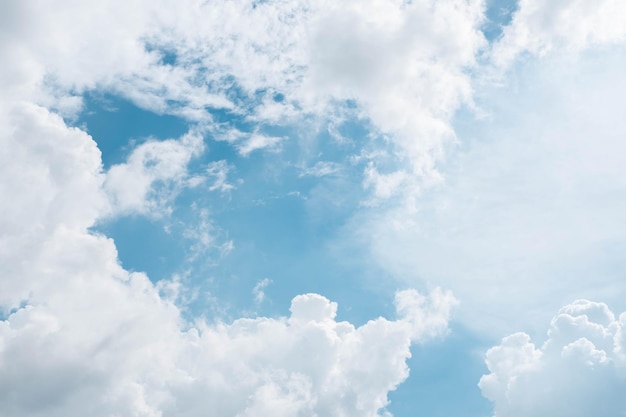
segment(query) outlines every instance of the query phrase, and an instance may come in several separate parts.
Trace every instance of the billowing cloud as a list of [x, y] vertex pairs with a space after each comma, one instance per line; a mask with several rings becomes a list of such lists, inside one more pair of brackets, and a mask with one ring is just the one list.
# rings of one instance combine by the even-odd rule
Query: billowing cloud
[[[0, 203], [0, 247], [0, 302], [6, 309], [19, 305], [20, 300], [26, 299], [35, 286], [54, 285], [49, 273], [32, 273], [32, 264], [47, 250], [54, 252], [61, 250], [47, 238], [56, 234], [61, 239], [91, 226], [99, 215], [109, 209], [107, 199], [101, 188], [105, 177], [101, 171], [100, 152], [89, 136], [81, 130], [67, 127], [60, 117], [38, 106], [27, 104], [18, 104], [6, 112], [0, 107], [0, 116], [2, 128], [1, 139], [0, 189], [3, 197]], [[69, 262], [71, 251], [62, 255]], [[80, 252], [90, 250], [85, 246]], [[77, 257], [78, 264], [84, 261]]]
[[[407, 194], [414, 179], [425, 180], [435, 176], [434, 167], [443, 150], [443, 145], [455, 136], [448, 121], [462, 103], [470, 100], [471, 94], [470, 79], [464, 71], [475, 64], [475, 55], [483, 45], [484, 40], [479, 29], [482, 18], [483, 3], [479, 1], [427, 2], [396, 2], [373, 1], [369, 2], [333, 2], [322, 9], [313, 31], [310, 79], [315, 88], [331, 97], [355, 100], [380, 132], [387, 134], [404, 161], [408, 161], [407, 170], [411, 175], [405, 177], [403, 193]], [[372, 181], [387, 179], [383, 176], [371, 176]], [[376, 189], [389, 187], [373, 185]]]
[[517, 333], [503, 339], [500, 345], [492, 348], [486, 353], [486, 362], [490, 373], [481, 378], [479, 385], [483, 395], [494, 402], [494, 417], [520, 417], [524, 416], [553, 417], [601, 415], [609, 417], [622, 416], [626, 408], [626, 402], [621, 394], [626, 387], [626, 364], [624, 330], [626, 315], [615, 316], [605, 304], [580, 300], [562, 308], [552, 320], [547, 341], [538, 348], [526, 333]]
[[[99, 220], [129, 213], [159, 216], [170, 211], [180, 190], [204, 184], [207, 191], [231, 192], [230, 161], [213, 162], [199, 175], [189, 174], [189, 164], [205, 150], [207, 140], [220, 140], [233, 147], [238, 162], [266, 151], [294, 150], [289, 141], [303, 136], [304, 160], [280, 165], [300, 168], [307, 182], [357, 169], [361, 179], [350, 183], [370, 191], [342, 235], [368, 244], [364, 259], [409, 286], [451, 287], [461, 299], [462, 324], [493, 332], [542, 317], [565, 297], [599, 298], [618, 303], [624, 288], [615, 271], [623, 267], [625, 192], [622, 99], [625, 94], [623, 5], [618, 1], [544, 3], [523, 0], [500, 39], [488, 48], [481, 32], [485, 3], [480, 0], [369, 0], [178, 2], [136, 0], [99, 2], [98, 6], [74, 0], [51, 3], [29, 0], [6, 4], [0, 22], [0, 146], [0, 409], [9, 416], [191, 416], [211, 414], [231, 416], [299, 415], [384, 416], [388, 393], [407, 378], [411, 344], [444, 334], [455, 298], [440, 289], [424, 295], [410, 289], [395, 293], [396, 319], [377, 318], [359, 326], [336, 319], [337, 305], [319, 294], [296, 295], [288, 316], [244, 318], [228, 321], [182, 317], [176, 294], [185, 293], [179, 278], [155, 284], [145, 274], [122, 269], [112, 240], [92, 230]], [[579, 302], [563, 309], [552, 325], [548, 342], [538, 349], [524, 333], [511, 336], [486, 356], [491, 373], [480, 382], [484, 394], [494, 402], [497, 416], [591, 414], [617, 415], [619, 403], [607, 401], [622, 384], [622, 323], [601, 304]], [[181, 137], [140, 143], [125, 161], [104, 171], [95, 141], [80, 128], [69, 126], [83, 108], [83, 95], [90, 90], [112, 94], [158, 114], [175, 114], [190, 124], [189, 132]], [[188, 206], [200, 222], [192, 227], [182, 223], [192, 261], [213, 250], [228, 254], [234, 241], [217, 242], [210, 207]], [[337, 158], [309, 143], [327, 135], [351, 154]], [[485, 117], [478, 123], [455, 113], [465, 105]], [[505, 91], [490, 83], [494, 66], [499, 71]], [[445, 161], [443, 155], [458, 138], [458, 153]], [[466, 128], [462, 136], [454, 131], [453, 120]], [[361, 131], [346, 140], [355, 120]], [[589, 409], [593, 402], [609, 408]], [[262, 301], [262, 285], [255, 294]]]
[[[23, 105], [1, 114], [12, 128], [2, 131], [2, 179], [3, 199], [0, 206], [3, 230], [0, 255], [0, 408], [6, 417], [39, 416], [203, 416], [207, 413], [234, 416], [292, 416], [296, 415], [375, 416], [385, 412], [387, 394], [407, 378], [411, 343], [444, 334], [454, 300], [450, 294], [435, 289], [428, 297], [411, 290], [396, 293], [397, 320], [377, 318], [358, 327], [336, 319], [337, 305], [318, 294], [304, 294], [293, 298], [290, 317], [266, 318], [241, 318], [229, 323], [203, 318], [185, 321], [174, 301], [177, 285], [154, 285], [144, 273], [128, 272], [120, 266], [113, 240], [88, 231], [102, 214], [108, 212], [108, 174], [103, 173], [99, 152], [93, 140], [83, 131], [67, 126], [61, 118], [36, 105]], [[135, 177], [159, 165], [168, 177], [176, 177], [189, 154], [184, 151], [185, 138], [180, 142], [147, 143], [137, 148], [137, 168], [132, 155], [127, 169], [136, 168]], [[161, 143], [171, 152], [159, 154]]]

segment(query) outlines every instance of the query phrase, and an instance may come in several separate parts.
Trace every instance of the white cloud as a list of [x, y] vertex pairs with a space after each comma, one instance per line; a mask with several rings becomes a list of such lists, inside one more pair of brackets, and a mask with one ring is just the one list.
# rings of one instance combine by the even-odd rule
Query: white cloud
[[252, 152], [257, 150], [266, 149], [276, 149], [284, 138], [264, 135], [262, 134], [254, 133], [247, 138], [240, 142], [237, 146], [238, 151], [243, 157], [248, 156]]
[[234, 244], [232, 240], [228, 239], [227, 234], [211, 219], [209, 210], [206, 208], [198, 208], [197, 204], [193, 203], [191, 207], [195, 219], [188, 224], [183, 224], [184, 228], [182, 234], [184, 238], [188, 240], [187, 257], [187, 262], [193, 262], [197, 260], [202, 256], [204, 260], [212, 263], [227, 256], [234, 248]]
[[482, 377], [479, 385], [484, 396], [494, 402], [494, 417], [530, 416], [553, 417], [601, 415], [610, 417], [623, 415], [626, 404], [621, 393], [626, 387], [626, 380], [623, 330], [626, 319], [624, 313], [617, 319], [605, 304], [580, 300], [562, 308], [551, 323], [547, 341], [540, 347], [536, 347], [526, 333], [517, 333], [503, 339], [500, 345], [492, 348], [487, 352], [486, 361], [490, 373]]
[[459, 303], [450, 291], [444, 291], [437, 287], [432, 291], [428, 297], [424, 296], [414, 289], [405, 290], [396, 292], [394, 303], [399, 314], [405, 320], [410, 323], [414, 331], [412, 336], [414, 340], [440, 336], [447, 332], [447, 324], [451, 312]]
[[253, 287], [252, 294], [254, 295], [254, 299], [257, 304], [258, 304], [262, 303], [265, 299], [265, 294], [264, 290], [267, 286], [271, 284], [273, 282], [269, 278], [265, 278], [261, 280]]
[[230, 168], [226, 160], [221, 160], [212, 162], [207, 166], [206, 171], [208, 176], [213, 179], [213, 184], [209, 186], [209, 191], [213, 191], [217, 190], [221, 192], [227, 192], [235, 188], [232, 184], [228, 182], [228, 175]]
[[[448, 121], [461, 104], [472, 99], [468, 69], [474, 66], [476, 53], [485, 45], [479, 27], [482, 21], [483, 2], [479, 0], [413, 1], [333, 1], [255, 2], [244, 0], [225, 3], [182, 1], [174, 7], [163, 1], [130, 0], [124, 3], [105, 1], [96, 8], [69, 0], [51, 6], [25, 0], [7, 10], [2, 51], [3, 62], [14, 63], [3, 70], [2, 83], [7, 95], [15, 94], [69, 115], [78, 111], [80, 93], [94, 88], [117, 93], [154, 112], [178, 114], [190, 120], [214, 123], [206, 108], [225, 108], [257, 125], [273, 123], [298, 125], [306, 118], [332, 119], [347, 99], [356, 104], [361, 117], [372, 121], [374, 133], [388, 135], [399, 163], [411, 174], [406, 189], [418, 185], [435, 174], [435, 165], [443, 153], [443, 147], [455, 137]], [[256, 134], [237, 147], [243, 154], [278, 143], [279, 139]]]
[[508, 65], [517, 56], [525, 52], [542, 55], [552, 52], [560, 53], [564, 52], [577, 52], [586, 48], [609, 43], [620, 43], [626, 39], [626, 27], [622, 24], [626, 14], [626, 4], [618, 0], [603, 0], [591, 2], [575, 0], [567, 0], [548, 2], [533, 0], [521, 0], [513, 16], [511, 24], [504, 28], [503, 35], [493, 48], [493, 59], [499, 65]]
[[[481, 120], [463, 114], [458, 120], [460, 144], [442, 167], [444, 182], [422, 195], [414, 204], [388, 204], [364, 210], [352, 220], [350, 244], [368, 242], [366, 257], [407, 285], [426, 282], [450, 288], [461, 301], [459, 318], [469, 327], [498, 337], [519, 327], [533, 328], [551, 316], [553, 311], [568, 300], [580, 298], [599, 299], [624, 310], [621, 248], [625, 243], [626, 183], [623, 168], [626, 164], [626, 130], [621, 103], [626, 92], [626, 84], [622, 69], [626, 63], [626, 50], [623, 44], [565, 57], [555, 55], [532, 59], [517, 66], [503, 85], [484, 84], [475, 99], [485, 115]], [[376, 183], [402, 188], [390, 176]], [[381, 187], [378, 192], [384, 194], [387, 188]]]
[[[107, 277], [107, 271], [90, 261], [83, 270], [64, 270], [68, 277], [53, 291], [33, 294], [28, 306], [18, 310], [1, 323], [2, 370], [0, 402], [8, 417], [27, 414], [53, 416], [94, 415], [187, 416], [204, 415], [207, 406], [223, 415], [336, 415], [373, 416], [387, 404], [387, 393], [405, 379], [408, 373], [406, 363], [412, 334], [439, 329], [441, 323], [419, 323], [419, 327], [403, 320], [393, 321], [378, 319], [357, 328], [348, 323], [333, 320], [337, 305], [314, 293], [294, 298], [290, 319], [240, 319], [230, 324], [197, 322], [193, 329], [183, 330], [175, 307], [161, 299], [145, 276], [118, 271], [120, 278]], [[85, 283], [78, 277], [97, 270], [92, 283]], [[95, 240], [94, 249], [102, 249], [101, 241]], [[48, 352], [44, 358], [37, 352]]]
[[389, 173], [380, 173], [375, 165], [370, 162], [365, 170], [363, 185], [366, 188], [373, 188], [373, 197], [372, 202], [382, 199], [385, 200], [395, 195], [399, 194], [400, 189], [406, 189], [406, 181], [409, 176], [405, 171], [399, 170]]
[[0, 249], [0, 302], [3, 306], [15, 304], [28, 296], [31, 286], [48, 281], [48, 274], [44, 274], [35, 282], [36, 277], [27, 273], [32, 259], [36, 259], [41, 250], [54, 244], [46, 240], [45, 236], [59, 234], [64, 236], [92, 225], [95, 220], [108, 206], [106, 197], [100, 188], [105, 179], [101, 171], [100, 153], [96, 145], [87, 134], [77, 129], [67, 127], [59, 117], [38, 106], [21, 104], [10, 107], [0, 101], [0, 161], [0, 195]]
[[[444, 145], [455, 137], [448, 121], [462, 102], [470, 100], [471, 92], [470, 81], [464, 70], [474, 64], [475, 55], [483, 45], [483, 38], [478, 28], [482, 19], [482, 1], [425, 2], [395, 2], [373, 1], [367, 3], [355, 2], [334, 2], [321, 11], [313, 31], [310, 77], [305, 92], [310, 95], [313, 88], [333, 98], [355, 100], [380, 132], [387, 134], [403, 166], [408, 172], [403, 191], [410, 194], [413, 187], [436, 177], [435, 164], [442, 154]], [[389, 188], [383, 185], [374, 189]]]
[[[449, 296], [437, 290], [426, 298], [412, 291], [397, 294], [398, 319], [377, 318], [359, 327], [335, 319], [337, 305], [314, 293], [293, 298], [290, 317], [242, 319], [229, 323], [198, 318], [192, 322], [184, 321], [174, 301], [181, 293], [175, 281], [155, 286], [144, 273], [130, 273], [120, 266], [113, 240], [87, 231], [108, 209], [102, 167], [96, 145], [86, 133], [66, 126], [62, 120], [41, 107], [26, 104], [0, 114], [4, 122], [0, 137], [3, 197], [0, 206], [2, 225], [0, 260], [0, 305], [4, 314], [0, 324], [0, 407], [5, 417], [38, 416], [54, 417], [131, 415], [138, 416], [205, 416], [208, 408], [217, 415], [261, 416], [294, 415], [376, 416], [384, 412], [388, 393], [407, 377], [411, 341], [422, 341], [445, 332], [451, 305]], [[127, 166], [138, 166], [139, 171], [152, 169], [147, 159], [164, 165], [165, 178], [176, 177], [189, 154], [179, 142], [163, 142], [175, 152], [164, 160], [158, 143], [141, 144]]]
[[129, 156], [127, 162], [112, 166], [106, 173], [105, 189], [111, 200], [113, 213], [138, 213], [157, 216], [167, 212], [172, 201], [182, 188], [189, 184], [185, 184], [188, 179], [187, 166], [191, 159], [199, 155], [204, 149], [203, 137], [193, 132], [189, 132], [178, 140], [171, 139], [162, 141], [156, 141], [150, 140], [136, 147]]
[[317, 161], [314, 166], [307, 168], [302, 169], [302, 172], [298, 175], [302, 177], [306, 176], [321, 177], [337, 174], [341, 169], [341, 165], [335, 162], [325, 161]]

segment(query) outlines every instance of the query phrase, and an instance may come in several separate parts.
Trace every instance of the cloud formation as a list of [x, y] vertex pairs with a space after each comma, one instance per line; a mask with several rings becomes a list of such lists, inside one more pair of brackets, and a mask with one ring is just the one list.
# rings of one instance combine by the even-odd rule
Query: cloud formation
[[[2, 158], [3, 180], [2, 220], [0, 299], [3, 315], [0, 326], [0, 408], [7, 417], [30, 416], [128, 415], [145, 416], [198, 416], [207, 414], [242, 416], [295, 415], [378, 416], [388, 403], [387, 394], [408, 376], [407, 360], [411, 343], [444, 334], [454, 300], [448, 292], [436, 291], [426, 297], [414, 291], [397, 292], [397, 320], [374, 319], [361, 326], [335, 320], [337, 305], [317, 294], [298, 295], [292, 302], [290, 317], [240, 319], [227, 323], [199, 318], [189, 323], [182, 319], [178, 308], [163, 285], [155, 286], [145, 274], [125, 271], [119, 264], [113, 240], [88, 231], [101, 214], [107, 212], [107, 182], [94, 141], [83, 131], [67, 126], [61, 118], [36, 105], [15, 106], [10, 114], [3, 114], [13, 128], [2, 133]], [[130, 157], [129, 169], [136, 159], [142, 171], [188, 158], [180, 142], [166, 142], [142, 144]], [[155, 146], [176, 147], [163, 162]], [[165, 174], [179, 173], [181, 164], [173, 163]], [[144, 163], [156, 157], [156, 165]]]
[[[0, 120], [0, 407], [9, 417], [94, 415], [189, 416], [212, 414], [240, 416], [293, 415], [384, 416], [388, 393], [406, 379], [410, 344], [445, 334], [454, 297], [439, 289], [426, 296], [410, 289], [395, 293], [396, 320], [377, 318], [359, 327], [336, 319], [337, 305], [317, 293], [295, 296], [288, 317], [241, 318], [227, 323], [205, 318], [183, 319], [175, 299], [181, 281], [154, 283], [144, 274], [121, 268], [114, 241], [91, 230], [100, 220], [129, 213], [158, 217], [171, 211], [175, 197], [183, 188], [204, 185], [209, 191], [232, 192], [230, 160], [213, 162], [199, 177], [189, 173], [189, 164], [204, 152], [208, 140], [226, 141], [248, 163], [264, 151], [278, 154], [297, 138], [327, 134], [338, 143], [347, 139], [343, 123], [357, 119], [364, 132], [356, 133], [344, 165], [320, 151], [312, 160], [289, 162], [307, 182], [359, 169], [359, 185], [370, 193], [351, 222], [351, 235], [369, 243], [367, 258], [406, 285], [446, 284], [462, 298], [462, 323], [495, 332], [524, 320], [535, 322], [564, 297], [593, 295], [618, 303], [623, 281], [616, 279], [626, 234], [623, 124], [625, 9], [621, 1], [523, 1], [499, 40], [488, 46], [481, 31], [485, 5], [482, 0], [206, 1], [182, 0], [175, 7], [163, 0], [102, 1], [96, 6], [75, 0], [48, 2], [27, 0], [6, 4], [0, 22]], [[623, 389], [623, 324], [602, 304], [580, 301], [562, 309], [553, 322], [547, 343], [537, 348], [526, 334], [513, 334], [486, 355], [490, 373], [482, 379], [481, 390], [494, 403], [496, 416], [619, 415], [618, 389]], [[124, 162], [104, 171], [95, 141], [80, 128], [70, 126], [83, 109], [83, 94], [93, 91], [114, 94], [155, 113], [177, 115], [192, 126], [183, 137], [139, 144]], [[234, 242], [217, 243], [209, 208], [190, 205], [200, 221], [195, 227], [184, 227], [192, 261], [214, 249], [228, 254]], [[486, 117], [458, 138], [452, 123], [463, 105]], [[445, 151], [460, 138], [459, 154], [444, 162]], [[494, 67], [507, 91], [489, 84]], [[253, 294], [260, 305], [264, 295], [261, 282]]]
[[484, 396], [494, 403], [494, 417], [536, 416], [541, 417], [568, 417], [596, 415], [615, 417], [623, 415], [626, 405], [621, 394], [626, 387], [626, 364], [624, 330], [626, 314], [616, 317], [605, 304], [583, 300], [579, 300], [562, 308], [551, 322], [547, 341], [537, 348], [526, 333], [517, 333], [503, 339], [500, 345], [492, 348], [486, 353], [486, 362], [490, 373], [481, 378], [479, 386]]
[[375, 0], [342, 2], [301, 0], [292, 2], [272, 1], [195, 2], [186, 0], [171, 9], [166, 2], [137, 0], [120, 3], [107, 1], [95, 8], [70, 0], [50, 5], [27, 0], [7, 8], [2, 60], [16, 64], [2, 70], [5, 90], [70, 117], [80, 111], [83, 92], [96, 89], [120, 95], [153, 112], [175, 114], [203, 124], [214, 124], [213, 110], [225, 110], [255, 124], [237, 148], [243, 156], [262, 148], [273, 148], [283, 139], [264, 134], [261, 128], [278, 124], [297, 125], [306, 119], [331, 120], [338, 110], [347, 108], [372, 123], [372, 135], [390, 140], [389, 156], [395, 163], [393, 167], [381, 160], [373, 160], [370, 169], [386, 174], [405, 170], [411, 175], [402, 175], [405, 191], [437, 179], [435, 166], [447, 144], [455, 137], [448, 121], [462, 104], [471, 101], [472, 90], [467, 70], [475, 65], [476, 55], [485, 43], [480, 29], [483, 19], [483, 3], [479, 0], [416, 1], [412, 2]]
[[[459, 318], [469, 327], [499, 337], [520, 328], [535, 330], [568, 300], [582, 298], [602, 300], [624, 310], [621, 248], [625, 243], [626, 223], [622, 214], [626, 208], [626, 183], [622, 167], [626, 165], [626, 130], [621, 103], [626, 91], [626, 84], [622, 69], [626, 63], [626, 43], [615, 40], [568, 53], [558, 48], [542, 56], [522, 55], [497, 82], [477, 76], [475, 98], [477, 114], [459, 114], [456, 123], [460, 143], [440, 167], [445, 176], [443, 183], [422, 193], [415, 204], [393, 204], [361, 211], [350, 223], [351, 243], [367, 240], [374, 264], [409, 285], [426, 282], [452, 289], [461, 302]], [[379, 194], [386, 195], [400, 181], [391, 175], [377, 180]], [[563, 8], [576, 2], [562, 2]], [[376, 174], [367, 170], [367, 178]]]
[[119, 197], [124, 177], [143, 181], [131, 194], [141, 197], [136, 204], [120, 204], [128, 200], [117, 197], [113, 204], [140, 210], [151, 183], [157, 180], [180, 180], [189, 157], [202, 144], [192, 135], [178, 141], [148, 142], [135, 149], [128, 162], [103, 173], [97, 144], [83, 131], [67, 126], [60, 117], [37, 105], [4, 103], [2, 117], [12, 129], [2, 131], [2, 177], [12, 181], [2, 181], [2, 199], [1, 305], [4, 312], [0, 327], [0, 405], [6, 416], [136, 415], [140, 416], [205, 415], [208, 410], [220, 415], [262, 416], [267, 415], [378, 415], [387, 403], [387, 394], [407, 377], [410, 342], [444, 332], [452, 304], [449, 294], [432, 293], [432, 307], [420, 312], [425, 299], [415, 293], [399, 293], [399, 320], [375, 319], [358, 328], [346, 322], [335, 322], [336, 304], [314, 293], [295, 297], [290, 318], [239, 319], [232, 323], [184, 322], [177, 307], [143, 273], [131, 273], [120, 267], [113, 240], [87, 231], [100, 216], [110, 211], [108, 196], [115, 191]]
[[527, 53], [539, 55], [562, 52], [578, 52], [590, 47], [609, 44], [617, 44], [623, 42], [626, 38], [626, 29], [622, 23], [626, 12], [626, 6], [623, 2], [612, 0], [603, 0], [591, 3], [573, 0], [568, 0], [553, 2], [545, 2], [534, 0], [523, 0], [519, 3], [511, 23], [505, 27], [501, 39], [494, 45], [492, 53], [494, 62], [499, 65], [507, 65], [520, 54]]

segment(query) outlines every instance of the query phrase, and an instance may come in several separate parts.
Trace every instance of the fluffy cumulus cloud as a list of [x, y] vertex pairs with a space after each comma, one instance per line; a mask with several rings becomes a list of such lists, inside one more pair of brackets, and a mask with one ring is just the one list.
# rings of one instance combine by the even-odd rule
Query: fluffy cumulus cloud
[[[84, 131], [67, 126], [61, 118], [38, 105], [16, 105], [2, 115], [10, 128], [2, 131], [2, 235], [0, 257], [0, 302], [3, 318], [0, 322], [0, 408], [5, 416], [123, 416], [196, 416], [210, 414], [239, 416], [298, 415], [375, 416], [384, 413], [388, 393], [407, 377], [411, 343], [445, 333], [454, 300], [448, 292], [436, 291], [425, 297], [412, 290], [398, 292], [396, 298], [398, 317], [394, 320], [377, 318], [359, 327], [335, 319], [337, 305], [317, 294], [299, 295], [292, 300], [290, 317], [238, 319], [228, 324], [204, 319], [185, 321], [163, 285], [155, 286], [144, 273], [131, 273], [120, 267], [113, 240], [88, 231], [102, 214], [109, 213], [112, 171], [104, 174], [96, 144]], [[152, 168], [162, 166], [167, 178], [176, 178], [188, 155], [186, 144], [195, 143], [192, 136], [177, 142], [160, 142], [161, 147], [174, 147], [163, 158], [156, 143], [149, 142], [137, 148], [123, 169], [138, 170], [128, 177], [150, 178]]]
[[[355, 114], [371, 121], [373, 134], [389, 140], [394, 167], [377, 159], [370, 170], [411, 172], [398, 183], [419, 183], [436, 179], [435, 164], [442, 154], [444, 145], [455, 136], [448, 122], [460, 105], [471, 100], [471, 86], [467, 70], [475, 65], [476, 54], [485, 44], [480, 28], [484, 6], [481, 0], [359, 1], [265, 1], [200, 2], [185, 0], [173, 8], [166, 2], [155, 1], [101, 2], [97, 8], [70, 0], [53, 4], [31, 0], [12, 4], [4, 14], [2, 61], [16, 63], [2, 71], [5, 91], [19, 94], [69, 117], [81, 109], [81, 92], [96, 89], [114, 92], [151, 111], [177, 114], [189, 120], [212, 124], [211, 109], [225, 109], [261, 127], [277, 124], [296, 124], [306, 118], [328, 121], [337, 109], [356, 106]], [[261, 148], [275, 148], [282, 139], [255, 131], [246, 133], [237, 148], [244, 155]]]
[[484, 396], [494, 403], [494, 417], [534, 416], [567, 417], [598, 415], [612, 417], [623, 416], [626, 411], [626, 402], [621, 394], [626, 387], [626, 364], [624, 330], [626, 314], [616, 317], [605, 304], [580, 300], [562, 308], [552, 320], [547, 341], [538, 348], [526, 333], [517, 333], [503, 339], [500, 345], [492, 348], [487, 352], [486, 361], [490, 373], [482, 377], [479, 386]]
[[[0, 235], [1, 255], [0, 268], [2, 279], [0, 283], [0, 301], [6, 309], [20, 304], [20, 300], [26, 299], [35, 286], [42, 288], [55, 284], [49, 273], [36, 274], [30, 273], [32, 266], [40, 256], [44, 265], [46, 258], [57, 252], [63, 252], [54, 236], [63, 241], [77, 231], [84, 230], [92, 225], [99, 214], [108, 210], [108, 201], [101, 189], [104, 179], [100, 164], [100, 153], [96, 145], [86, 133], [74, 128], [68, 128], [59, 117], [36, 105], [20, 104], [0, 116], [3, 120], [2, 147], [0, 154], [2, 158], [0, 187], [3, 197], [0, 205], [2, 234]], [[72, 262], [73, 254], [63, 253], [63, 262]], [[84, 261], [77, 252], [75, 262], [79, 264]], [[88, 244], [83, 248], [78, 245], [79, 252], [89, 251]], [[51, 263], [50, 273], [56, 268]]]

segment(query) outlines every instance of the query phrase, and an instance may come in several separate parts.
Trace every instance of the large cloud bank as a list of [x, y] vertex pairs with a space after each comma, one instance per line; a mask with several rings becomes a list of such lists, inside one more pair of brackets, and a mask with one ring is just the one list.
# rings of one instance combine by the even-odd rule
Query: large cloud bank
[[357, 243], [369, 238], [372, 257], [378, 267], [407, 282], [426, 281], [452, 289], [461, 302], [460, 320], [466, 325], [496, 337], [521, 329], [539, 330], [560, 306], [578, 298], [601, 300], [620, 310], [625, 310], [622, 249], [626, 243], [626, 178], [622, 173], [626, 162], [626, 125], [622, 105], [626, 90], [626, 34], [623, 23], [626, 3], [618, 1], [549, 1], [520, 1], [509, 25], [505, 26], [501, 37], [491, 42], [485, 57], [487, 61], [476, 74], [474, 96], [481, 118], [459, 114], [457, 122], [460, 144], [442, 166], [446, 182], [422, 193], [417, 204], [365, 211], [355, 217], [351, 231]]
[[[101, 219], [129, 213], [153, 216], [166, 215], [177, 192], [207, 179], [189, 177], [187, 164], [204, 151], [204, 135], [231, 142], [243, 156], [283, 140], [214, 122], [210, 110], [222, 108], [261, 126], [309, 117], [328, 119], [340, 103], [353, 100], [381, 132], [389, 133], [410, 158], [409, 168], [427, 178], [442, 141], [452, 135], [446, 120], [470, 92], [464, 68], [473, 64], [475, 50], [481, 43], [479, 2], [468, 2], [356, 2], [184, 2], [175, 4], [132, 0], [124, 2], [8, 2], [0, 19], [0, 89], [0, 196], [0, 406], [3, 416], [273, 416], [374, 416], [386, 414], [387, 394], [407, 377], [411, 343], [444, 334], [454, 300], [450, 294], [438, 290], [425, 297], [411, 290], [396, 293], [397, 320], [378, 318], [358, 327], [335, 319], [337, 305], [315, 293], [294, 297], [289, 317], [239, 319], [227, 324], [203, 318], [184, 320], [177, 304], [177, 285], [153, 284], [146, 275], [121, 268], [113, 240], [89, 230]], [[149, 110], [180, 115], [194, 125], [186, 135], [160, 142], [148, 141], [133, 150], [126, 161], [104, 172], [96, 143], [83, 130], [67, 125], [82, 109], [82, 93], [94, 90], [120, 95]], [[417, 37], [409, 29], [419, 22], [424, 36]], [[456, 33], [446, 30], [454, 22]], [[355, 56], [346, 60], [345, 49]]]

